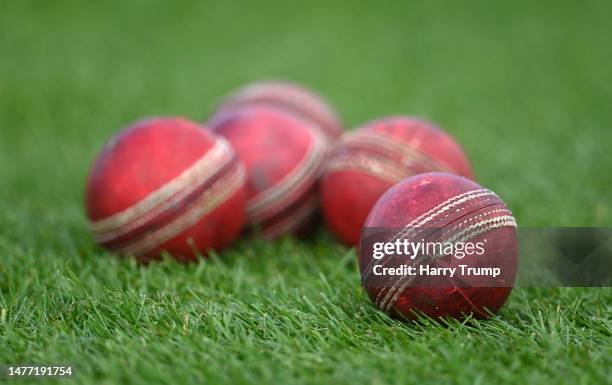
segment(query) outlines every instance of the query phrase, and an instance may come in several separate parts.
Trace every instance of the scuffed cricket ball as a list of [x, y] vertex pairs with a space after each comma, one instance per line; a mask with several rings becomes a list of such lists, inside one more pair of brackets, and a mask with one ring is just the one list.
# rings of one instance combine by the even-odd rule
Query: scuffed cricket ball
[[331, 142], [340, 136], [343, 130], [342, 124], [338, 115], [324, 98], [302, 85], [287, 81], [262, 81], [249, 84], [230, 93], [217, 108], [214, 115], [241, 107], [261, 105], [274, 107], [284, 110], [312, 123], [315, 128], [319, 130], [327, 140]]
[[270, 106], [256, 105], [230, 110], [215, 115], [208, 123], [211, 130], [217, 134], [224, 136], [230, 142], [247, 169], [247, 212], [248, 224], [260, 232], [264, 238], [273, 239], [285, 234], [301, 234], [312, 224], [319, 206], [318, 179], [327, 149], [326, 141], [310, 123], [282, 110]]
[[86, 211], [95, 240], [104, 247], [119, 254], [135, 256], [144, 261], [159, 258], [162, 252], [167, 252], [177, 259], [183, 261], [195, 260], [198, 253], [205, 255], [209, 249], [219, 250], [226, 246], [238, 236], [245, 222], [246, 172], [227, 140], [202, 129], [199, 125], [181, 118], [158, 118], [138, 122], [126, 128], [112, 138], [99, 154], [92, 167], [87, 181], [85, 203]]
[[345, 134], [334, 146], [325, 164], [321, 181], [321, 190], [322, 210], [328, 226], [334, 235], [346, 245], [353, 246], [358, 243], [361, 229], [369, 212], [381, 195], [396, 183], [407, 177], [421, 173], [436, 171], [453, 173], [473, 179], [473, 175], [468, 159], [460, 145], [447, 133], [430, 123], [416, 118], [398, 116], [381, 119], [371, 122], [353, 132]]
[[426, 173], [405, 179], [386, 192], [374, 206], [365, 223], [360, 242], [359, 257], [362, 285], [375, 305], [392, 316], [414, 320], [419, 313], [433, 318], [444, 317], [462, 318], [472, 314], [476, 318], [487, 318], [501, 308], [510, 293], [515, 281], [518, 258], [518, 245], [515, 220], [505, 203], [493, 192], [468, 179], [447, 173]]

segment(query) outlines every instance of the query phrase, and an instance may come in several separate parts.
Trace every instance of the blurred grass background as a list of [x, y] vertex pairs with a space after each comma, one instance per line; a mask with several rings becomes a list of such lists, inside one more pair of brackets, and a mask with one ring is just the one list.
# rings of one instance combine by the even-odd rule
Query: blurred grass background
[[345, 383], [455, 383], [610, 383], [610, 289], [516, 290], [496, 321], [464, 324], [414, 326], [399, 324], [376, 312], [359, 289], [354, 252], [335, 244], [324, 230], [311, 242], [286, 239], [270, 245], [245, 240], [210, 263], [184, 267], [167, 262], [145, 269], [118, 260], [93, 246], [82, 210], [83, 183], [96, 152], [118, 129], [144, 116], [180, 115], [202, 122], [218, 98], [238, 85], [263, 78], [289, 78], [311, 86], [330, 100], [350, 128], [387, 114], [411, 114], [429, 118], [451, 132], [468, 151], [480, 183], [501, 194], [522, 226], [612, 226], [612, 86], [611, 1], [575, 1], [459, 2], [434, 0], [397, 2], [212, 2], [114, 1], [91, 3], [72, 1], [5, 1], [0, 8], [0, 315], [0, 362], [73, 362], [79, 367], [79, 383], [144, 383], [154, 381]]

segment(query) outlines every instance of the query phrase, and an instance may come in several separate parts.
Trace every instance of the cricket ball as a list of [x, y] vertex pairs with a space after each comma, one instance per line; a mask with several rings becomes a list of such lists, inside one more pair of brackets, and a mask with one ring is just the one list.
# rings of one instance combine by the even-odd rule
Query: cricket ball
[[[509, 209], [495, 193], [466, 178], [446, 173], [425, 173], [408, 178], [397, 184], [384, 194], [374, 206], [365, 223], [359, 249], [359, 259], [362, 283], [370, 298], [378, 308], [396, 317], [414, 320], [419, 312], [433, 318], [446, 317], [462, 318], [470, 314], [477, 318], [487, 318], [501, 308], [510, 293], [515, 281], [518, 259], [518, 244], [516, 232], [516, 222]], [[391, 254], [382, 258], [374, 253], [376, 241], [386, 245], [396, 242], [417, 246], [412, 254], [391, 249]], [[408, 269], [409, 265], [415, 267], [412, 275]], [[389, 268], [385, 276], [385, 267]]]
[[157, 118], [138, 122], [122, 130], [109, 141], [98, 156], [91, 169], [86, 188], [85, 206], [90, 227], [96, 241], [105, 248], [122, 255], [132, 255], [142, 260], [157, 259], [162, 252], [167, 252], [180, 261], [195, 260], [198, 253], [205, 256], [209, 249], [219, 250], [226, 246], [238, 236], [245, 222], [246, 182], [246, 172], [227, 140], [204, 130], [197, 124], [181, 118]]
[[473, 174], [468, 160], [460, 145], [448, 134], [431, 123], [416, 118], [397, 116], [373, 121], [351, 133], [344, 134], [333, 147], [324, 168], [321, 183], [322, 210], [329, 229], [345, 244], [352, 247], [358, 243], [361, 229], [370, 210], [383, 193], [395, 184], [407, 177], [421, 173], [434, 171], [449, 172], [473, 179]]
[[288, 111], [309, 122], [317, 129], [331, 142], [340, 136], [343, 130], [340, 118], [327, 102], [313, 91], [301, 85], [286, 81], [262, 81], [250, 84], [236, 90], [227, 97], [217, 109], [217, 113], [249, 105], [270, 105]]
[[311, 123], [283, 110], [263, 105], [254, 105], [225, 111], [216, 115], [209, 121], [208, 125], [212, 131], [226, 138], [232, 145], [247, 170], [247, 200], [246, 207], [248, 224], [257, 229], [264, 238], [273, 239], [285, 234], [299, 234], [311, 224], [319, 205], [318, 188], [318, 179], [327, 147], [325, 141]]

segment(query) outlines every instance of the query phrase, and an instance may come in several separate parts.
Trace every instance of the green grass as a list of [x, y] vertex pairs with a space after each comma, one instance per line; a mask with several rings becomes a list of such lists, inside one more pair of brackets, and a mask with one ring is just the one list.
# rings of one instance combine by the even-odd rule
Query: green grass
[[247, 239], [208, 262], [185, 266], [168, 261], [146, 267], [117, 259], [93, 245], [82, 209], [82, 192], [88, 167], [99, 148], [117, 129], [146, 115], [180, 115], [201, 121], [218, 97], [234, 86], [260, 78], [290, 78], [307, 83], [329, 97], [350, 127], [386, 114], [407, 113], [428, 117], [449, 130], [466, 147], [481, 183], [501, 194], [522, 226], [612, 226], [612, 138], [611, 3], [607, 1], [552, 1], [543, 2], [471, 2], [469, 6], [450, 1], [346, 3], [310, 2], [302, 7], [287, 3], [183, 3], [144, 1], [87, 4], [83, 2], [3, 2], [0, 18], [0, 362], [73, 363], [77, 368], [77, 383], [347, 383], [446, 383], [611, 384], [611, 289], [515, 289], [499, 316], [492, 321], [417, 325], [397, 323], [374, 309], [361, 291], [354, 252], [339, 245], [322, 229], [312, 241], [285, 239], [271, 244]]

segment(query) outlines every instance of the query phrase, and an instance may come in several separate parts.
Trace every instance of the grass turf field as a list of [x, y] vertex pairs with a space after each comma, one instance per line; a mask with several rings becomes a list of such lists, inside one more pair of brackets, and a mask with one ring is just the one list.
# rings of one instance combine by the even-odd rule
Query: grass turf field
[[117, 259], [93, 245], [82, 209], [83, 186], [88, 167], [98, 149], [118, 128], [147, 115], [180, 115], [202, 121], [218, 97], [234, 86], [260, 78], [290, 78], [310, 85], [329, 97], [350, 127], [386, 114], [407, 113], [428, 117], [450, 131], [467, 149], [480, 182], [503, 196], [522, 226], [612, 226], [612, 154], [612, 87], [611, 2], [471, 2], [469, 6], [450, 1], [315, 3], [299, 6], [288, 3], [182, 3], [146, 1], [104, 3], [4, 1], [0, 18], [0, 362], [74, 363], [77, 383], [319, 383], [486, 384], [490, 383], [611, 384], [611, 289], [516, 289], [496, 320], [481, 322], [411, 325], [396, 322], [375, 310], [361, 291], [354, 252], [339, 245], [323, 229], [310, 241], [286, 239], [271, 244], [247, 239], [206, 263], [184, 266], [167, 261], [147, 267]]

